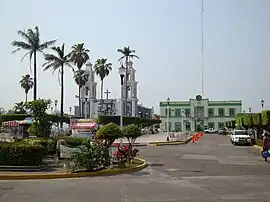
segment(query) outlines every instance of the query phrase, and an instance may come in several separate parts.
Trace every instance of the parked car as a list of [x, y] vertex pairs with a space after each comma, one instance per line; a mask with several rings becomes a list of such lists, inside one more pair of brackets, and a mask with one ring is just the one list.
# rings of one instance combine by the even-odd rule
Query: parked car
[[246, 145], [253, 145], [252, 139], [249, 134], [248, 134], [246, 130], [234, 130], [231, 135], [230, 138], [232, 144], [237, 145], [243, 144]]
[[228, 133], [227, 129], [225, 128], [221, 129], [219, 129], [218, 134], [221, 135], [227, 135]]
[[218, 130], [211, 128], [207, 129], [205, 129], [204, 132], [207, 133], [218, 133]]

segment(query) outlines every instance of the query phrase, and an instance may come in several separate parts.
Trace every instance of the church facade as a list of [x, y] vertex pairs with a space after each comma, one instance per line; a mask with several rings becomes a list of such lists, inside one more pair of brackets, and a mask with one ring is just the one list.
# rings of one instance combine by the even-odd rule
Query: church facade
[[[119, 116], [120, 114], [120, 99], [113, 99], [109, 98], [109, 91], [101, 92], [107, 94], [102, 100], [97, 98], [97, 84], [95, 81], [95, 73], [92, 67], [88, 66], [85, 71], [86, 74], [88, 74], [88, 80], [85, 85], [81, 89], [81, 96], [80, 94], [81, 100], [81, 114], [80, 111], [79, 106], [74, 106], [75, 116], [79, 117], [82, 113], [82, 117], [89, 118], [96, 118], [100, 115], [107, 115], [114, 116], [112, 115]], [[139, 100], [137, 96], [137, 86], [138, 82], [136, 80], [136, 71], [133, 66], [133, 62], [128, 62], [127, 88], [125, 88], [125, 77], [124, 80], [124, 84], [121, 90], [122, 100], [122, 113], [125, 109], [124, 104], [127, 100], [126, 115], [128, 116], [151, 117], [155, 114], [153, 108], [149, 108], [138, 104]], [[126, 95], [126, 91], [127, 93], [127, 98]], [[120, 86], [120, 80], [119, 83]]]

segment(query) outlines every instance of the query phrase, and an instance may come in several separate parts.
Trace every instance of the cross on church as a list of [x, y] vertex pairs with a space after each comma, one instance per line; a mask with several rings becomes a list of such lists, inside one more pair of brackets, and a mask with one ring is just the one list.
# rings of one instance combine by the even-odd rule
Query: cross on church
[[106, 99], [108, 100], [109, 99], [109, 95], [111, 92], [110, 93], [108, 89], [104, 92], [106, 95]]

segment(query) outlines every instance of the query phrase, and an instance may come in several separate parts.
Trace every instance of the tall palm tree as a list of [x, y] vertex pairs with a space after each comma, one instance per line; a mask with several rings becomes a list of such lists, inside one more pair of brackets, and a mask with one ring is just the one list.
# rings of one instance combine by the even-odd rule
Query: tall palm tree
[[30, 58], [30, 69], [31, 71], [31, 66], [32, 58], [33, 56], [34, 64], [34, 100], [36, 100], [37, 96], [37, 52], [42, 52], [43, 54], [43, 50], [48, 48], [54, 44], [56, 40], [46, 41], [48, 42], [41, 43], [40, 39], [40, 35], [38, 26], [37, 25], [33, 31], [33, 29], [29, 29], [26, 31], [20, 31], [22, 30], [17, 31], [18, 35], [22, 37], [23, 41], [15, 41], [11, 42], [12, 46], [18, 47], [11, 53], [14, 53], [18, 51], [23, 50], [27, 51], [25, 55], [22, 57], [21, 61], [28, 55]]
[[44, 57], [46, 62], [43, 64], [44, 70], [45, 71], [49, 69], [52, 69], [53, 73], [57, 70], [61, 76], [60, 82], [61, 84], [61, 105], [60, 103], [61, 119], [60, 126], [62, 129], [63, 125], [64, 107], [64, 68], [65, 66], [70, 67], [73, 71], [73, 67], [70, 64], [71, 61], [70, 60], [68, 55], [65, 55], [65, 46], [64, 44], [60, 47], [53, 47], [52, 49], [55, 53], [55, 55], [51, 54], [45, 54]]
[[13, 109], [14, 113], [17, 114], [26, 114], [25, 103], [23, 102], [18, 102], [20, 103], [15, 103], [15, 105]]
[[20, 81], [21, 89], [22, 87], [25, 91], [25, 102], [27, 102], [28, 94], [29, 90], [33, 88], [34, 85], [33, 78], [31, 78], [30, 74], [26, 74], [26, 75], [21, 77], [23, 78]]
[[75, 81], [78, 86], [79, 90], [79, 106], [80, 116], [82, 116], [81, 111], [81, 88], [85, 85], [88, 80], [89, 75], [87, 74], [85, 70], [81, 69], [79, 69], [74, 72], [74, 77]]
[[125, 106], [124, 110], [125, 110], [124, 114], [127, 115], [127, 104], [128, 90], [127, 86], [128, 74], [128, 62], [132, 61], [130, 60], [134, 58], [140, 59], [139, 58], [136, 54], [135, 56], [135, 50], [130, 49], [130, 46], [128, 46], [121, 49], [116, 50], [122, 54], [122, 55], [119, 59], [118, 61], [124, 62], [122, 61], [125, 60], [125, 66], [126, 70], [125, 79], [125, 90], [126, 88], [125, 97]]
[[107, 59], [103, 58], [99, 59], [98, 58], [94, 66], [94, 70], [96, 74], [100, 77], [101, 81], [101, 106], [102, 108], [103, 96], [103, 82], [105, 77], [109, 75], [109, 74], [112, 69], [112, 63], [107, 63]]
[[[72, 48], [71, 53], [70, 51], [69, 56], [71, 60], [76, 66], [79, 71], [77, 73], [77, 77], [79, 74], [80, 76], [82, 72], [80, 71], [83, 65], [88, 61], [90, 57], [89, 58], [89, 53], [90, 51], [84, 47], [84, 43], [79, 43], [72, 46]], [[81, 98], [80, 91], [82, 86], [83, 86], [82, 84], [78, 84], [79, 88], [79, 106], [80, 116], [82, 115], [81, 112]], [[83, 80], [81, 79], [77, 80], [79, 81], [79, 82]], [[73, 76], [76, 78], [76, 75]]]

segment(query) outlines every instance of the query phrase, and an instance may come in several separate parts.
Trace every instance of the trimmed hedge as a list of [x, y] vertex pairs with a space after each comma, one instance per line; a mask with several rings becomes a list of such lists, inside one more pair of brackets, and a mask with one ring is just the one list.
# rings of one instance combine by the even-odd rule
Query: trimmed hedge
[[[0, 114], [0, 122], [10, 121], [15, 120], [23, 120], [28, 117], [32, 117], [31, 116], [30, 114]], [[52, 114], [50, 114], [51, 120], [52, 122], [57, 123], [55, 122], [60, 122], [61, 120], [61, 119], [60, 115]], [[64, 116], [63, 118], [63, 122], [69, 123], [70, 122], [70, 118], [68, 116]]]
[[45, 147], [42, 146], [38, 144], [32, 144], [34, 145], [17, 142], [10, 143], [4, 142], [6, 143], [0, 143], [0, 165], [9, 166], [37, 166], [42, 165], [42, 160], [44, 156], [46, 151]]
[[[148, 119], [137, 117], [124, 116], [123, 119], [123, 125], [127, 125], [134, 124], [138, 126], [140, 125], [141, 126], [145, 127], [150, 126], [161, 123], [161, 120], [152, 119]], [[101, 124], [115, 123], [115, 124], [120, 125], [120, 116], [99, 116], [98, 119], [98, 123]]]
[[261, 113], [261, 122], [263, 126], [268, 126], [270, 123], [270, 110], [263, 110]]
[[261, 126], [261, 114], [259, 113], [252, 113], [252, 121], [254, 126], [257, 126], [255, 127]]

